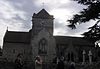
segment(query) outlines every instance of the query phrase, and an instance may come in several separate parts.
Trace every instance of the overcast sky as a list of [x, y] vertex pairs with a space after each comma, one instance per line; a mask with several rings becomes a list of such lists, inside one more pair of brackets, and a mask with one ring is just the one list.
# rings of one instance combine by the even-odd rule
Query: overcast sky
[[[55, 20], [54, 21], [54, 35], [58, 35], [67, 36], [71, 35], [78, 36], [84, 32], [87, 31], [87, 28], [92, 25], [93, 21], [90, 22], [90, 23], [78, 25], [77, 29], [73, 30], [72, 30], [66, 26], [68, 24], [67, 20], [71, 18], [75, 13], [77, 13], [84, 8], [86, 8], [85, 6], [77, 4], [78, 3], [70, 0], [0, 0], [0, 33], [1, 31], [0, 36], [0, 45], [2, 45], [3, 41], [3, 37], [7, 28], [8, 25], [8, 30], [11, 31], [28, 31], [30, 30], [32, 25], [31, 22], [32, 19], [31, 18], [33, 14], [34, 13], [38, 13], [41, 9], [45, 8], [48, 12], [49, 13], [52, 15], [54, 15]], [[44, 2], [44, 7], [42, 3]]]

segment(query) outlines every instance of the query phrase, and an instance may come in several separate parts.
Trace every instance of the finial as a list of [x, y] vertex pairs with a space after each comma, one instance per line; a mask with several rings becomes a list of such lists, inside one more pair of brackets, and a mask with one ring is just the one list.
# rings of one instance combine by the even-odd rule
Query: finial
[[44, 2], [42, 4], [44, 9]]
[[7, 27], [7, 32], [8, 30], [8, 25]]

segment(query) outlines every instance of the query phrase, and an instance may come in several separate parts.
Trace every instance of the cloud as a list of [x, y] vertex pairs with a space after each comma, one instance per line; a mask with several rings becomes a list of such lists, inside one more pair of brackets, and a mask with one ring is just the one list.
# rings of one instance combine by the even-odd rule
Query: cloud
[[0, 33], [1, 31], [0, 38], [0, 45], [2, 45], [4, 33], [5, 33], [7, 27], [8, 25], [9, 29], [21, 29], [22, 25], [22, 24], [26, 18], [23, 16], [27, 14], [25, 12], [14, 7], [9, 1], [5, 0], [0, 0]]
[[[67, 36], [71, 36], [82, 37], [82, 35], [81, 34], [89, 30], [88, 28], [94, 25], [95, 23], [96, 22], [92, 20], [86, 23], [84, 23], [77, 25], [77, 29], [71, 30], [73, 29], [68, 28], [64, 23], [59, 23], [61, 24], [57, 23], [55, 26], [56, 30], [55, 28], [55, 33], [53, 34], [58, 35]], [[59, 28], [59, 26], [60, 26], [60, 27]]]
[[[87, 28], [87, 26], [86, 27], [84, 23], [84, 26], [83, 24], [78, 27], [78, 29], [74, 30], [69, 29], [66, 25], [68, 24], [67, 19], [70, 19], [72, 16], [73, 15], [77, 13], [81, 10], [87, 6], [84, 6], [80, 5], [73, 1], [69, 0], [0, 0], [0, 32], [2, 32], [1, 36], [0, 34], [0, 39], [3, 40], [1, 39], [4, 35], [5, 30], [6, 32], [7, 25], [9, 30], [24, 31], [28, 31], [30, 30], [32, 26], [32, 21], [31, 23], [33, 13], [38, 13], [42, 8], [45, 8], [52, 16], [53, 14], [55, 19], [54, 22], [54, 28], [55, 30], [54, 35], [78, 35], [85, 30], [88, 30], [83, 28]], [[44, 1], [44, 7], [43, 6], [42, 2], [43, 3]], [[89, 24], [86, 24], [86, 25], [90, 26], [89, 25]]]
[[19, 23], [20, 23], [24, 20], [25, 20], [24, 14], [25, 16], [26, 13], [25, 12], [17, 9], [12, 5], [8, 2], [6, 1], [0, 1], [0, 11], [1, 9], [0, 13], [1, 15], [0, 20], [4, 21], [1, 23], [5, 24], [3, 23], [10, 25], [8, 24], [12, 24], [12, 25], [16, 23], [16, 24]]

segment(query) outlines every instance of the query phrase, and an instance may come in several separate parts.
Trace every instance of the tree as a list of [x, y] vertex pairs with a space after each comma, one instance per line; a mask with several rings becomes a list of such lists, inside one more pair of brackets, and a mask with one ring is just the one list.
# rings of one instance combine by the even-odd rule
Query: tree
[[95, 20], [98, 22], [94, 23], [96, 24], [89, 28], [90, 30], [87, 32], [86, 32], [82, 34], [86, 37], [89, 37], [95, 39], [95, 41], [100, 39], [100, 28], [98, 24], [100, 21], [100, 0], [73, 0], [76, 1], [80, 4], [86, 5], [87, 7], [88, 8], [84, 9], [80, 12], [78, 13], [80, 14], [77, 14], [73, 15], [73, 18], [69, 20], [68, 20], [70, 24], [67, 26], [73, 29], [76, 29], [76, 25], [78, 24], [85, 23], [91, 20]]
[[100, 40], [100, 26], [96, 25], [100, 22], [98, 20], [97, 23], [91, 27], [87, 28], [90, 29], [88, 32], [85, 32], [81, 35], [83, 35], [87, 38], [91, 38], [91, 39], [95, 41], [93, 42]]

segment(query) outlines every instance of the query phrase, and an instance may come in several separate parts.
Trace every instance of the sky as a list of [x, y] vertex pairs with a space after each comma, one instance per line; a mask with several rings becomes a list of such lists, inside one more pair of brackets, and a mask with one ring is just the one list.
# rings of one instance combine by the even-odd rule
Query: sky
[[81, 34], [89, 29], [86, 29], [94, 24], [93, 20], [88, 23], [84, 23], [79, 25], [77, 25], [77, 29], [73, 30], [67, 27], [66, 24], [67, 26], [69, 22], [67, 20], [72, 18], [73, 15], [79, 12], [84, 8], [86, 8], [86, 6], [81, 5], [74, 1], [70, 0], [0, 0], [0, 33], [1, 31], [0, 36], [0, 46], [4, 45], [3, 44], [3, 38], [7, 29], [7, 26], [9, 31], [24, 31], [28, 32], [32, 27], [32, 21], [31, 23], [33, 13], [37, 13], [42, 9], [44, 8], [49, 14], [54, 16], [55, 20], [54, 18], [54, 35], [57, 36], [55, 35], [66, 36], [82, 36], [79, 34]]

